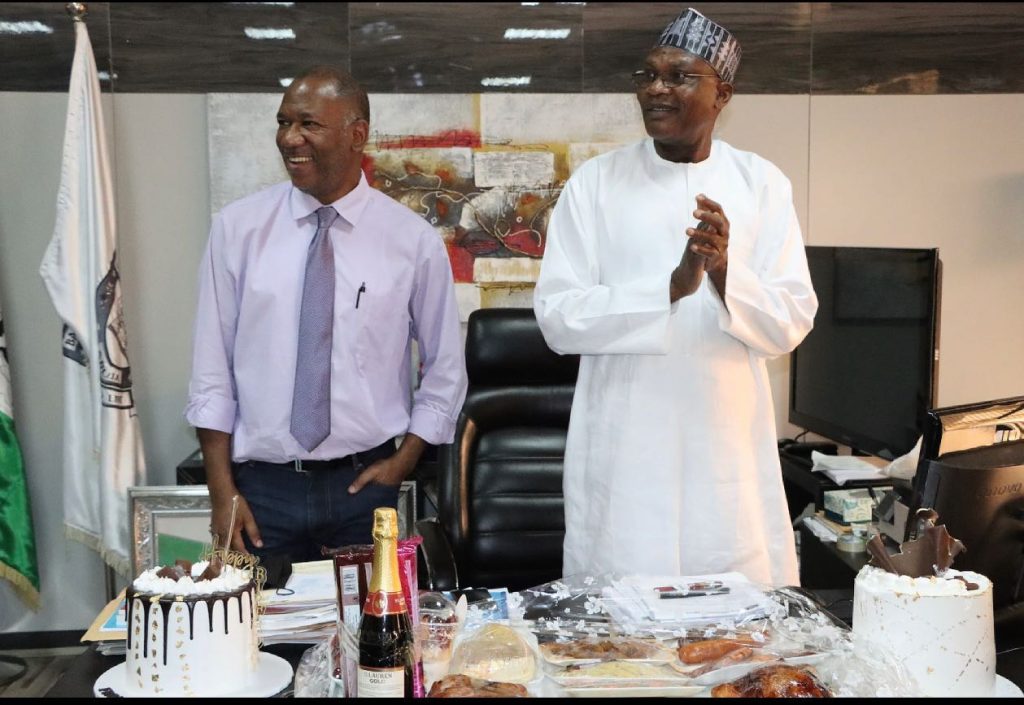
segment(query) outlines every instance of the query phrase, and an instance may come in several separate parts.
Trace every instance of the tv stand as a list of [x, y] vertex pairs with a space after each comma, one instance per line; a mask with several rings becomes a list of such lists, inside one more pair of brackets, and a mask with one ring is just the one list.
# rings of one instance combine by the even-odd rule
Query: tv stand
[[799, 442], [791, 441], [782, 443], [779, 448], [780, 454], [785, 453], [792, 456], [810, 459], [812, 452], [816, 451], [828, 455], [838, 455], [838, 448], [837, 444], [829, 442]]
[[829, 490], [891, 485], [896, 484], [891, 477], [880, 480], [861, 480], [849, 481], [841, 487], [828, 478], [824, 473], [812, 472], [813, 463], [810, 456], [813, 449], [823, 453], [822, 446], [836, 446], [829, 443], [817, 443], [797, 444], [791, 443], [779, 449], [780, 462], [787, 502], [791, 520], [796, 518], [809, 503], [813, 502], [817, 510], [823, 509], [824, 493]]

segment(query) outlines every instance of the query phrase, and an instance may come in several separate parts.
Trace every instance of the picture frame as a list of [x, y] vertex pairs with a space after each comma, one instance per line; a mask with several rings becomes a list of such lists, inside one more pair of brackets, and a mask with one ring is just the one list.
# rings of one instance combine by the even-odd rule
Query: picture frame
[[[172, 564], [178, 558], [196, 559], [211, 543], [209, 531], [211, 508], [207, 485], [136, 486], [128, 488], [130, 531], [133, 546], [131, 558], [132, 575], [137, 576], [153, 566]], [[399, 491], [398, 506], [399, 538], [408, 538], [414, 531], [417, 517], [416, 482], [410, 480], [402, 483]]]
[[[207, 485], [189, 485], [185, 486], [146, 486], [128, 487], [130, 531], [133, 546], [131, 558], [132, 575], [136, 576], [162, 562], [161, 549], [165, 553], [185, 548], [187, 553], [195, 553], [195, 558], [210, 542], [209, 528], [211, 508]], [[176, 557], [195, 559], [187, 554]], [[175, 557], [168, 561], [173, 564]]]
[[416, 481], [408, 480], [403, 482], [400, 488], [397, 506], [399, 529], [399, 539], [407, 539], [415, 533], [415, 525], [418, 515]]

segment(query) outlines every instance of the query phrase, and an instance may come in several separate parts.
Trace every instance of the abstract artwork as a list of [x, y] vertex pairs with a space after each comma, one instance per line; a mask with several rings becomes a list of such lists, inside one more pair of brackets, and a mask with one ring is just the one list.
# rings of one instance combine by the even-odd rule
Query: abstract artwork
[[556, 173], [552, 159], [525, 161], [522, 156], [552, 158], [551, 152], [475, 151], [467, 147], [450, 147], [382, 149], [379, 141], [364, 161], [364, 169], [371, 184], [423, 217], [437, 229], [447, 246], [456, 283], [475, 282], [474, 263], [481, 258], [538, 258], [543, 254], [547, 222], [566, 175]]

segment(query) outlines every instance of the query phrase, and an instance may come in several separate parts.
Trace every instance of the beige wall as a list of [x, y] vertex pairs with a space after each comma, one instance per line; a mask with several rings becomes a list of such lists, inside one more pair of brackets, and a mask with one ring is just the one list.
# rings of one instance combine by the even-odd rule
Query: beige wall
[[1024, 95], [992, 95], [988, 96], [896, 96], [815, 98], [812, 103], [809, 224], [811, 244], [916, 247], [939, 247], [943, 267], [938, 403], [943, 406], [1024, 394], [1024, 320], [1020, 313], [1024, 288]]
[[[938, 247], [945, 266], [939, 394], [940, 405], [1024, 394], [1024, 376], [1019, 361], [1024, 345], [1024, 325], [1016, 311], [1024, 294], [1024, 148], [1019, 132], [1024, 120], [1024, 95], [879, 97], [737, 96], [720, 123], [722, 136], [740, 148], [754, 150], [776, 162], [793, 181], [797, 209], [809, 244]], [[109, 98], [106, 107], [112, 141], [130, 352], [151, 484], [174, 484], [174, 466], [197, 446], [181, 414], [185, 402], [197, 263], [207, 235], [210, 208], [205, 95], [125, 95]], [[0, 290], [10, 350], [16, 418], [28, 472], [43, 584], [44, 611], [28, 615], [6, 585], [0, 583], [0, 631], [23, 631], [85, 628], [105, 601], [103, 572], [97, 555], [63, 538], [61, 520], [61, 406], [59, 324], [37, 273], [52, 231], [66, 98], [63, 94], [0, 92]], [[797, 432], [786, 423], [788, 358], [770, 363], [780, 436]]]

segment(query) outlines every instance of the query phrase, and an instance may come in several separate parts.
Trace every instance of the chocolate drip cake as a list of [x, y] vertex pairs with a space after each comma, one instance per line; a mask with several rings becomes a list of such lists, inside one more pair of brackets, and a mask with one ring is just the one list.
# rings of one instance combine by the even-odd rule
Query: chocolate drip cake
[[128, 628], [126, 665], [128, 685], [136, 694], [170, 696], [207, 696], [244, 691], [254, 676], [258, 658], [257, 611], [257, 588], [250, 571], [226, 565], [211, 565], [204, 561], [191, 566], [184, 562], [172, 567], [151, 569], [138, 577], [127, 590]]

